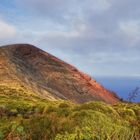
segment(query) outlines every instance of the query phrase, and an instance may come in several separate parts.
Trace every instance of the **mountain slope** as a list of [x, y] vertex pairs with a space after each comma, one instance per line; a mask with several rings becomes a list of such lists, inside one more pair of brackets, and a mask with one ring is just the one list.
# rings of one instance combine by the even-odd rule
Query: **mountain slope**
[[99, 84], [89, 76], [81, 72], [74, 67], [49, 54], [39, 49], [34, 46], [26, 44], [17, 44], [15, 45], [11, 45], [0, 47], [0, 84], [3, 85], [7, 85], [13, 87], [22, 88], [35, 93], [41, 97], [45, 98], [49, 100], [56, 100], [60, 99], [69, 100], [77, 103], [81, 103], [94, 100], [99, 101], [103, 101], [107, 103], [111, 103], [112, 104], [118, 102], [119, 100], [116, 96], [107, 90]]

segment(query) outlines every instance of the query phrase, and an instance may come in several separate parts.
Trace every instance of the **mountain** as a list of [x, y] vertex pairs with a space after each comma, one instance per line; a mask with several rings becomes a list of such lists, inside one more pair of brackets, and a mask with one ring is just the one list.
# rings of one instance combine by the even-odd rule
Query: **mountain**
[[11, 87], [15, 87], [19, 89], [21, 88], [27, 91], [34, 93], [40, 97], [53, 101], [60, 100], [69, 100], [76, 103], [82, 103], [95, 100], [96, 101], [103, 101], [107, 103], [113, 104], [119, 101], [119, 98], [114, 94], [107, 90], [88, 75], [78, 70], [78, 69], [46, 52], [32, 45], [24, 44], [16, 44], [14, 45], [0, 46], [0, 85]]

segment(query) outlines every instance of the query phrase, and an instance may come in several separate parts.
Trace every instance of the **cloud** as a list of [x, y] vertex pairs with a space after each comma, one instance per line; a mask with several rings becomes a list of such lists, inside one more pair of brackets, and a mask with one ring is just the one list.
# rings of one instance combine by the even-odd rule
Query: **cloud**
[[[30, 14], [34, 14], [33, 20], [38, 19], [33, 24], [40, 24], [40, 26], [46, 30], [40, 30], [38, 34], [38, 38], [35, 42], [40, 41], [44, 45], [48, 45], [57, 49], [62, 48], [65, 50], [69, 48], [70, 51], [77, 52], [80, 50], [82, 52], [101, 51], [105, 51], [115, 50], [119, 51], [123, 48], [130, 46], [138, 47], [138, 39], [137, 34], [133, 32], [133, 36], [127, 36], [126, 30], [123, 26], [127, 25], [128, 29], [129, 20], [134, 20], [134, 18], [138, 18], [138, 14], [140, 11], [138, 5], [140, 4], [139, 0], [135, 0], [135, 4], [133, 0], [126, 0], [122, 1], [118, 0], [83, 0], [85, 1], [77, 0], [60, 0], [62, 1], [56, 0], [25, 0], [23, 1], [17, 1], [21, 8], [26, 9], [25, 13]], [[49, 22], [54, 27], [57, 27], [53, 29], [43, 25], [48, 25]], [[134, 29], [134, 26], [130, 27]], [[79, 28], [84, 28], [82, 30]], [[35, 28], [31, 30], [36, 30]], [[37, 22], [40, 20], [40, 23]], [[126, 21], [126, 23], [123, 22]], [[56, 28], [61, 27], [62, 28]]]
[[75, 13], [72, 11], [75, 11], [75, 7], [73, 7], [73, 4], [75, 4], [75, 0], [70, 0], [72, 1], [66, 0], [52, 0], [54, 1], [48, 0], [29, 0], [19, 1], [17, 0], [18, 5], [24, 9], [26, 8], [28, 12], [31, 12], [33, 14], [44, 18], [44, 17], [48, 19], [60, 21], [62, 22], [65, 19], [69, 18], [68, 14], [69, 15]]
[[[86, 72], [92, 74], [116, 74], [114, 73], [122, 74], [126, 74], [130, 75], [139, 74], [140, 68], [139, 69], [140, 62], [140, 58], [139, 54], [140, 50], [139, 43], [140, 45], [140, 7], [139, 9], [140, 1], [138, 0], [72, 0], [23, 0], [25, 1], [13, 0], [16, 1], [14, 7], [4, 8], [0, 10], [5, 14], [5, 18], [8, 17], [8, 21], [12, 21], [10, 23], [4, 22], [9, 25], [14, 27], [16, 31], [16, 35], [15, 39], [11, 34], [11, 40], [4, 38], [5, 42], [20, 43], [28, 43], [33, 44], [74, 65]], [[11, 11], [15, 14], [11, 16]], [[7, 11], [12, 8], [13, 10]]]
[[10, 39], [11, 38], [15, 36], [16, 32], [16, 28], [12, 25], [1, 19], [0, 20], [0, 40]]
[[125, 21], [120, 23], [120, 31], [123, 36], [124, 40], [129, 43], [129, 46], [133, 47], [137, 46], [135, 47], [138, 47], [138, 45], [140, 42], [140, 20], [131, 20], [129, 21]]
[[105, 11], [110, 8], [111, 4], [111, 0], [97, 0], [99, 1], [93, 0], [83, 0], [85, 1], [77, 0], [56, 0], [28, 0], [20, 1], [16, 0], [16, 4], [17, 4], [28, 12], [28, 14], [30, 13], [44, 18], [62, 23], [65, 22], [72, 22], [70, 21], [76, 18], [82, 18], [82, 16], [86, 16], [85, 13], [92, 12], [98, 13]]

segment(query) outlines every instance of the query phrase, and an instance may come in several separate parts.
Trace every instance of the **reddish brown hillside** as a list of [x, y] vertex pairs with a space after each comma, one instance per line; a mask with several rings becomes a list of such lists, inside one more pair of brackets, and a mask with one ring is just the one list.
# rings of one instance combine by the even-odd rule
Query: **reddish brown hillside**
[[110, 92], [104, 88], [89, 76], [88, 75], [81, 72], [77, 69], [76, 68], [45, 52], [31, 45], [25, 44], [19, 44], [15, 45], [11, 45], [0, 47], [0, 84], [25, 88], [27, 90], [31, 91], [40, 96], [46, 98], [50, 100], [54, 100], [63, 99], [72, 101], [77, 103], [81, 103], [94, 100], [107, 102], [108, 103], [115, 103], [120, 100]]

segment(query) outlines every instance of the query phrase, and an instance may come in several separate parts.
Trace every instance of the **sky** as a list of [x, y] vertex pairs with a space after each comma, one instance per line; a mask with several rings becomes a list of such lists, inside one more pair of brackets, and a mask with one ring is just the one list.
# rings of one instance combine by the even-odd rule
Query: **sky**
[[140, 0], [0, 0], [0, 45], [12, 44], [17, 43], [25, 43], [32, 44], [60, 58], [69, 63], [74, 65], [83, 71], [93, 76], [129, 76], [136, 77], [140, 76]]

